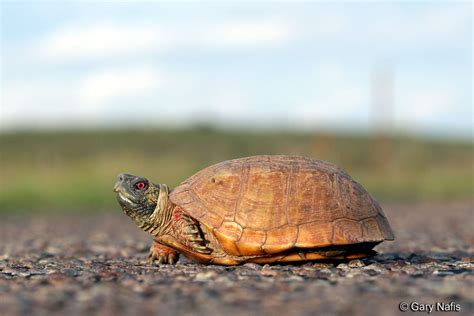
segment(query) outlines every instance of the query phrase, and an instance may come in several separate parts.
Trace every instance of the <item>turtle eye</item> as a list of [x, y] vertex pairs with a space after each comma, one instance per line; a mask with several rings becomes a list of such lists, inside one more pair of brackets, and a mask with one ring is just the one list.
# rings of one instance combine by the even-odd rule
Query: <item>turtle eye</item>
[[136, 183], [135, 183], [134, 187], [136, 188], [134, 189], [141, 190], [142, 190], [146, 188], [146, 183], [144, 181], [140, 181]]

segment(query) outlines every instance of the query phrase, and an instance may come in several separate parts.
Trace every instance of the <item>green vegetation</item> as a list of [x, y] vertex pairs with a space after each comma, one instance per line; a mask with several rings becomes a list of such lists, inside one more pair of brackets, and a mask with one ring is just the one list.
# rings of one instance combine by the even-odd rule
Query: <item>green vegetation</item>
[[120, 131], [15, 133], [0, 135], [1, 174], [0, 191], [0, 210], [13, 212], [83, 210], [95, 211], [118, 209], [112, 187], [117, 173], [126, 172], [146, 176], [157, 182], [162, 182], [174, 186], [204, 167], [224, 160], [258, 154], [281, 154], [302, 155], [336, 163], [362, 184], [379, 200], [448, 199], [471, 198], [473, 191], [473, 144], [468, 141], [449, 142], [417, 139], [405, 137], [377, 138], [364, 135], [322, 134], [278, 132], [254, 132], [213, 130], [208, 128], [197, 128], [185, 130], [134, 130]]

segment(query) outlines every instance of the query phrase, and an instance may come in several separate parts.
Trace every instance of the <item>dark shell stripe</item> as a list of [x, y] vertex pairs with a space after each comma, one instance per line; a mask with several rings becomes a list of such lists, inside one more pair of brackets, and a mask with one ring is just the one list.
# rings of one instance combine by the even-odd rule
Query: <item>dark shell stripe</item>
[[301, 157], [273, 156], [257, 156], [223, 162], [207, 168], [199, 172], [185, 181], [170, 194], [172, 202], [183, 207], [188, 213], [216, 232], [218, 239], [224, 241], [234, 255], [254, 255], [280, 252], [294, 247], [309, 248], [365, 242], [377, 242], [386, 239], [393, 239], [393, 234], [380, 206], [361, 186], [334, 164]]

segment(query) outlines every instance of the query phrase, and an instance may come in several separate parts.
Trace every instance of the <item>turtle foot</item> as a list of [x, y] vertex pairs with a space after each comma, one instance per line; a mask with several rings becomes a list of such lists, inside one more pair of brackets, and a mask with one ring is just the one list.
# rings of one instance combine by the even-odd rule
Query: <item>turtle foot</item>
[[155, 241], [153, 241], [153, 243], [151, 247], [148, 255], [148, 259], [150, 263], [165, 264], [174, 264], [178, 261], [179, 257], [179, 256], [178, 252], [171, 248], [167, 246], [161, 244]]

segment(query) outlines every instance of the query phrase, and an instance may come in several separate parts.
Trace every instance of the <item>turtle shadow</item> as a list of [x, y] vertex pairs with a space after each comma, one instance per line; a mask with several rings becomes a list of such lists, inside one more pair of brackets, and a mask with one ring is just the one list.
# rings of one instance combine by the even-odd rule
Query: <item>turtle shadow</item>
[[359, 259], [333, 259], [312, 261], [290, 262], [281, 262], [269, 263], [270, 266], [294, 266], [317, 265], [331, 265], [336, 266], [342, 263], [348, 263], [352, 261], [361, 261], [366, 265], [375, 263], [380, 264], [390, 264], [401, 261], [407, 264], [439, 263], [442, 262], [456, 262], [460, 261], [465, 262], [474, 262], [474, 252], [462, 251], [422, 251], [420, 252], [398, 252], [376, 253], [367, 257]]
[[431, 251], [409, 252], [398, 252], [378, 253], [373, 256], [361, 259], [361, 261], [375, 263], [373, 262], [382, 263], [389, 263], [395, 261], [404, 261], [408, 263], [417, 264], [435, 262], [453, 262], [457, 261], [474, 262], [474, 252], [462, 251], [458, 250], [456, 251]]

